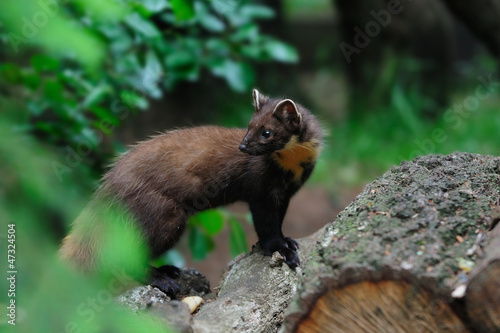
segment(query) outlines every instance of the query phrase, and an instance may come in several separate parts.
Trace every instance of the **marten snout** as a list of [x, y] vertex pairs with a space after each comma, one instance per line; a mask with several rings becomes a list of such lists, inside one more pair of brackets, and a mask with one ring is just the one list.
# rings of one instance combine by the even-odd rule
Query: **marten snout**
[[261, 155], [265, 153], [267, 153], [261, 149], [264, 148], [261, 143], [257, 141], [254, 137], [255, 136], [253, 132], [249, 130], [241, 142], [239, 146], [239, 150], [244, 153], [251, 155]]
[[248, 145], [248, 131], [247, 133], [243, 139], [242, 140], [239, 146], [239, 150], [242, 152], [247, 153]]
[[242, 140], [238, 148], [239, 148], [240, 151], [247, 154], [254, 155], [255, 153], [253, 152], [252, 145], [253, 147], [252, 140], [248, 138], [252, 135], [250, 131], [248, 131], [245, 136]]
[[245, 153], [247, 149], [247, 148], [246, 144], [242, 143], [239, 145], [239, 149], [240, 151]]

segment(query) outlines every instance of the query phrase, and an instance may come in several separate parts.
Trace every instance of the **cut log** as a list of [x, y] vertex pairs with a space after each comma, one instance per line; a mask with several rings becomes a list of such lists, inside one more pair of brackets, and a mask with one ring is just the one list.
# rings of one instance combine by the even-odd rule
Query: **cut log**
[[[309, 259], [304, 265], [304, 277], [297, 294], [287, 311], [282, 332], [350, 332], [354, 331], [385, 332], [434, 332], [438, 331], [461, 332], [475, 331], [490, 332], [500, 331], [498, 319], [500, 294], [499, 282], [498, 237], [489, 230], [496, 208], [500, 203], [500, 183], [497, 158], [463, 153], [457, 153], [447, 156], [431, 156], [421, 157], [393, 168], [369, 185], [336, 219], [319, 238], [315, 250], [307, 255]], [[482, 235], [491, 238], [490, 245], [483, 249]]]
[[317, 333], [324, 332], [415, 332], [468, 332], [464, 324], [450, 306], [441, 299], [436, 298], [436, 290], [432, 291], [421, 285], [419, 280], [406, 271], [395, 271], [386, 265], [381, 271], [377, 272], [355, 268], [345, 270], [339, 280], [345, 280], [345, 285], [339, 284], [338, 280], [323, 281], [330, 288], [317, 299], [306, 317], [299, 321], [297, 332]]

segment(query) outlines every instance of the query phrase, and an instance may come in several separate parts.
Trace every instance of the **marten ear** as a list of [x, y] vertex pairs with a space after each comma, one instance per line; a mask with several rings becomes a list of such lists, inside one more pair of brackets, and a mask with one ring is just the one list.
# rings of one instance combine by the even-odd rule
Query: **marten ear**
[[298, 126], [302, 120], [302, 116], [299, 112], [296, 105], [291, 99], [286, 99], [279, 102], [276, 106], [273, 112], [274, 116], [281, 120], [286, 120], [290, 121], [293, 125]]
[[253, 98], [253, 104], [257, 113], [258, 112], [263, 108], [261, 107], [269, 101], [269, 98], [261, 94], [257, 89], [253, 89], [253, 94], [252, 92]]

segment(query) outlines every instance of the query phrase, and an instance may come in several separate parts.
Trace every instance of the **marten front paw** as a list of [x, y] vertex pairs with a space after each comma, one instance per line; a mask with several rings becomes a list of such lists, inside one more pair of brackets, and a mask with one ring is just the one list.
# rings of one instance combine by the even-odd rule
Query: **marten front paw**
[[299, 248], [299, 243], [295, 240], [289, 237], [284, 236], [283, 238], [286, 242], [289, 248], [294, 250], [298, 250]]
[[173, 298], [180, 292], [181, 288], [177, 281], [175, 279], [179, 277], [180, 273], [180, 269], [174, 266], [169, 265], [165, 265], [157, 268], [151, 267], [150, 277], [149, 284], [154, 287], [156, 287], [164, 292], [169, 296]]
[[288, 237], [284, 237], [282, 238], [272, 239], [261, 245], [263, 249], [265, 254], [271, 256], [277, 250], [285, 259], [286, 264], [292, 269], [300, 265], [300, 260], [296, 251], [299, 247], [298, 243], [294, 240]]

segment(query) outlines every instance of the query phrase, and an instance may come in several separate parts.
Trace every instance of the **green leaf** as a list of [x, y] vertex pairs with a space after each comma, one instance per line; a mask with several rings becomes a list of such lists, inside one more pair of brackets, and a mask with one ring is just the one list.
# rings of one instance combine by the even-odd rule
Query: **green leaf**
[[194, 53], [186, 50], [182, 50], [169, 54], [165, 59], [165, 64], [168, 75], [166, 77], [165, 84], [168, 86], [178, 81], [183, 80], [193, 81], [198, 79], [200, 67], [198, 63], [199, 60], [195, 57]]
[[[115, 115], [108, 109], [97, 106], [91, 107], [91, 111], [96, 115], [98, 119], [103, 120], [110, 123], [111, 124], [117, 126], [121, 123], [120, 122], [119, 118]], [[110, 133], [105, 133], [108, 134]]]
[[62, 72], [58, 74], [62, 82], [65, 86], [70, 87], [78, 92], [82, 94], [86, 94], [91, 88], [92, 90], [92, 85], [86, 80], [82, 76], [81, 72], [69, 69], [67, 69]]
[[212, 15], [208, 14], [209, 15], [205, 15], [200, 18], [200, 24], [207, 30], [211, 32], [219, 33], [224, 31], [225, 30], [225, 26], [224, 22], [220, 20], [216, 17]]
[[142, 5], [148, 10], [153, 13], [158, 13], [164, 10], [164, 9], [171, 8], [171, 7], [170, 3], [166, 0], [142, 0]]
[[149, 38], [159, 37], [160, 33], [155, 25], [149, 21], [143, 18], [137, 13], [128, 14], [125, 20], [126, 24], [138, 33], [143, 36]]
[[41, 76], [36, 73], [26, 73], [28, 74], [23, 74], [22, 80], [24, 85], [29, 88], [33, 90], [36, 90], [41, 84]]
[[50, 101], [59, 103], [63, 101], [64, 100], [63, 93], [63, 88], [60, 82], [55, 80], [47, 80], [44, 85], [44, 95], [46, 99]]
[[247, 63], [241, 62], [237, 62], [231, 59], [219, 59], [219, 61], [214, 61], [209, 64], [210, 69], [214, 75], [224, 77], [232, 89], [239, 92], [243, 92], [249, 89], [253, 85], [255, 78], [255, 74], [252, 67]]
[[233, 258], [242, 253], [247, 252], [247, 244], [246, 235], [241, 225], [238, 221], [233, 218], [229, 218], [230, 234], [230, 253]]
[[259, 45], [251, 44], [249, 45], [243, 45], [240, 49], [240, 51], [243, 56], [261, 61], [268, 61], [272, 59], [271, 55], [264, 49]]
[[253, 85], [255, 78], [255, 74], [252, 67], [248, 63], [240, 62], [236, 62], [229, 59], [225, 62], [224, 71], [224, 76], [230, 87], [234, 90], [239, 92], [243, 92], [249, 89]]
[[274, 16], [274, 12], [271, 8], [261, 5], [245, 5], [240, 8], [239, 14], [244, 17], [248, 19], [266, 19], [273, 18]]
[[193, 66], [195, 62], [195, 58], [194, 57], [190, 52], [186, 51], [176, 51], [176, 52], [169, 54], [165, 59], [165, 65], [170, 68], [176, 70], [174, 69], [179, 69]]
[[414, 134], [416, 134], [422, 131], [421, 124], [415, 111], [413, 106], [401, 87], [399, 85], [395, 85], [391, 92], [391, 102], [400, 117], [402, 123]]
[[208, 52], [209, 55], [221, 55], [225, 56], [225, 55], [229, 54], [230, 50], [230, 45], [229, 47], [228, 42], [223, 39], [219, 38], [210, 38], [205, 41], [205, 47]]
[[105, 24], [101, 24], [97, 26], [97, 30], [103, 33], [107, 38], [109, 42], [109, 46], [112, 52], [117, 53], [122, 53], [129, 49], [133, 45], [133, 41], [131, 37], [127, 31], [124, 25], [120, 25], [113, 23], [107, 23]]
[[39, 54], [31, 57], [30, 62], [34, 69], [39, 72], [48, 71], [56, 71], [59, 69], [60, 65], [60, 61], [56, 59], [50, 57], [46, 55]]
[[202, 260], [213, 250], [215, 246], [213, 240], [203, 233], [200, 228], [194, 226], [189, 229], [188, 244], [192, 254], [193, 260], [198, 261]]
[[35, 123], [35, 128], [43, 132], [50, 133], [52, 134], [58, 132], [58, 130], [56, 126], [54, 124], [46, 122], [39, 121]]
[[79, 24], [75, 24], [72, 20], [67, 20], [64, 15], [58, 15], [51, 18], [48, 23], [43, 28], [38, 30], [38, 34], [32, 39], [34, 43], [41, 45], [47, 54], [54, 54], [58, 56], [66, 57], [77, 61], [84, 65], [90, 70], [95, 70], [101, 63], [105, 56], [105, 43], [90, 29], [83, 29]]
[[241, 0], [212, 0], [210, 2], [212, 6], [215, 10], [217, 12], [220, 14], [226, 15], [230, 15], [235, 12], [235, 11], [239, 6], [241, 2]]
[[95, 17], [101, 20], [111, 21], [115, 22], [123, 18], [128, 9], [129, 8], [118, 1], [87, 0], [76, 0], [75, 2], [90, 16]]
[[122, 91], [120, 95], [121, 98], [124, 104], [133, 109], [138, 108], [144, 110], [149, 106], [149, 104], [147, 100], [141, 96], [132, 91]]
[[236, 30], [234, 34], [231, 35], [231, 39], [233, 42], [254, 41], [259, 37], [259, 30], [258, 26], [254, 23], [249, 23], [242, 26], [238, 29]]
[[194, 17], [195, 13], [194, 9], [193, 2], [192, 0], [171, 0], [171, 3], [174, 14], [178, 21], [185, 21], [190, 19]]
[[82, 104], [84, 108], [88, 108], [90, 107], [98, 104], [104, 100], [107, 94], [111, 93], [111, 89], [110, 86], [101, 84], [96, 86], [89, 92], [87, 94]]
[[299, 59], [298, 54], [295, 48], [285, 43], [275, 39], [269, 39], [265, 44], [264, 48], [269, 54], [273, 59], [283, 62], [290, 63], [296, 63]]
[[155, 266], [169, 265], [172, 265], [181, 268], [185, 266], [185, 260], [183, 256], [179, 251], [175, 249], [172, 249], [168, 251], [162, 256], [153, 262]]
[[145, 63], [145, 67], [141, 71], [140, 88], [147, 96], [159, 99], [162, 95], [162, 91], [159, 86], [162, 77], [164, 72], [162, 65], [155, 52], [148, 50], [146, 56]]
[[115, 70], [119, 73], [133, 73], [138, 71], [141, 67], [141, 65], [136, 54], [133, 54], [129, 53], [115, 60], [114, 64]]
[[204, 229], [209, 236], [213, 236], [219, 233], [223, 229], [224, 225], [224, 216], [220, 210], [214, 210], [209, 210], [201, 212], [195, 216], [198, 222]]
[[6, 79], [9, 83], [19, 83], [21, 80], [22, 75], [21, 68], [18, 66], [14, 64], [10, 63], [3, 63], [5, 64], [0, 64], [0, 74], [2, 79]]
[[100, 142], [100, 140], [97, 134], [93, 129], [86, 127], [87, 128], [83, 128], [82, 131], [81, 136], [82, 134], [82, 140], [79, 142], [85, 141], [90, 143], [92, 148], [94, 148], [98, 146]]
[[41, 101], [27, 101], [27, 108], [31, 114], [37, 116], [43, 114], [49, 107], [49, 103], [45, 100]]

